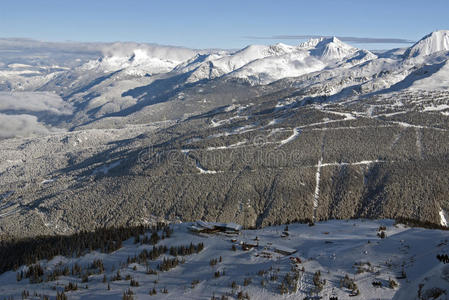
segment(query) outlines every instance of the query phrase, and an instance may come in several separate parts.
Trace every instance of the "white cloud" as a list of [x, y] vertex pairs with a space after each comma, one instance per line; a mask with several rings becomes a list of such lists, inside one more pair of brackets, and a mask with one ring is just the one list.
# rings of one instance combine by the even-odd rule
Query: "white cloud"
[[49, 129], [37, 121], [37, 117], [30, 115], [23, 114], [19, 115], [8, 115], [0, 113], [0, 139], [10, 138], [17, 137], [25, 137], [33, 135], [38, 135], [47, 134], [54, 130]]
[[103, 55], [108, 56], [124, 56], [128, 57], [132, 55], [136, 50], [140, 50], [150, 57], [153, 57], [166, 60], [181, 61], [187, 60], [197, 54], [199, 51], [181, 47], [145, 44], [137, 43], [128, 42], [124, 43], [120, 43], [106, 44], [102, 47], [102, 51]]
[[56, 94], [47, 92], [16, 92], [12, 93], [6, 92], [0, 92], [0, 139], [19, 137], [25, 137], [35, 135], [43, 135], [62, 130], [44, 124], [38, 121], [37, 117], [33, 115], [35, 113], [53, 115], [69, 115], [73, 113], [73, 107]]
[[12, 93], [6, 92], [0, 92], [0, 111], [13, 111], [18, 110], [18, 111], [41, 112], [46, 112], [57, 115], [68, 115], [72, 114], [73, 110], [72, 106], [56, 94], [47, 92], [16, 92]]
[[193, 56], [200, 51], [183, 47], [160, 45], [156, 44], [128, 42], [104, 43], [91, 43], [69, 42], [47, 42], [29, 39], [17, 38], [0, 38], [0, 54], [2, 50], [11, 51], [17, 51], [21, 56], [24, 53], [42, 53], [53, 54], [70, 53], [78, 55], [86, 55], [101, 56], [102, 54], [106, 56], [131, 56], [134, 52], [134, 50], [139, 49], [146, 52], [149, 56], [163, 59], [176, 60], [185, 60]]

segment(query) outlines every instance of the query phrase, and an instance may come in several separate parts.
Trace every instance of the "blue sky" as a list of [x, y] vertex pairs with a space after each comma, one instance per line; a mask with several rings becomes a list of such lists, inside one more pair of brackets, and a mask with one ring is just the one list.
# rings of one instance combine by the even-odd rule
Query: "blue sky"
[[[2, 0], [0, 4], [0, 37], [24, 37], [50, 41], [84, 41], [91, 42], [132, 41], [184, 46], [195, 48], [239, 48], [249, 44], [264, 44], [280, 42], [296, 45], [300, 40], [296, 38], [272, 38], [281, 35], [287, 36], [314, 35], [383, 38], [398, 38], [416, 41], [426, 34], [437, 29], [449, 29], [449, 0], [416, 1], [412, 0], [367, 1], [363, 0], [353, 1], [345, 0], [273, 1], [259, 0], [255, 1], [213, 0], [186, 1], [102, 0], [77, 0], [73, 1], [59, 0]], [[366, 48], [392, 48], [406, 44], [354, 44]]]

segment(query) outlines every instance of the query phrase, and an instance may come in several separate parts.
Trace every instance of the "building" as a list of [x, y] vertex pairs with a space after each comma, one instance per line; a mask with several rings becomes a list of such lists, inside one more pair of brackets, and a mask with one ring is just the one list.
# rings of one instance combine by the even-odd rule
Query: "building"
[[226, 223], [208, 222], [200, 220], [199, 220], [192, 224], [189, 228], [190, 230], [195, 232], [210, 233], [222, 232], [233, 233], [239, 233], [242, 228], [242, 226], [238, 224], [234, 223]]

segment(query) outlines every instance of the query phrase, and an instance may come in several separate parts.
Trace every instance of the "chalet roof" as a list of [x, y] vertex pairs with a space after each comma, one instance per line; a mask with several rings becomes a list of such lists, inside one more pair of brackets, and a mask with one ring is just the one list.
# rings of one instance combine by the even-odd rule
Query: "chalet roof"
[[228, 230], [238, 231], [242, 229], [242, 226], [238, 224], [234, 223], [226, 223], [210, 222], [206, 222], [201, 220], [197, 220], [199, 221], [196, 221], [196, 226], [203, 227], [201, 228], [209, 229], [224, 228]]
[[206, 222], [201, 220], [197, 220], [196, 223], [198, 226], [208, 229], [214, 229], [216, 226], [215, 227], [214, 223]]
[[276, 251], [281, 253], [292, 254], [296, 252], [297, 252], [297, 250], [292, 248], [287, 247], [278, 245], [273, 245], [272, 248]]

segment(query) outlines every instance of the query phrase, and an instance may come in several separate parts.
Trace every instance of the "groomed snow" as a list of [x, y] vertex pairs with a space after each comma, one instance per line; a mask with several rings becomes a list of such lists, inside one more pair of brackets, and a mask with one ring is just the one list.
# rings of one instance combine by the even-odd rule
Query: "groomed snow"
[[337, 166], [352, 165], [367, 165], [377, 163], [383, 163], [387, 161], [381, 160], [365, 160], [367, 161], [362, 161], [349, 163], [345, 162], [324, 163], [320, 163], [315, 167]]
[[317, 166], [316, 175], [316, 179], [314, 195], [313, 202], [313, 216], [315, 219], [316, 215], [316, 211], [318, 207], [319, 196], [320, 190], [320, 178], [322, 163], [323, 158], [321, 157], [318, 162]]
[[432, 111], [430, 112], [435, 111], [440, 111], [444, 110], [449, 109], [449, 105], [445, 104], [439, 104], [441, 105], [431, 106], [427, 106], [422, 110], [425, 112]]
[[[340, 299], [417, 299], [419, 287], [422, 283], [422, 293], [435, 286], [448, 290], [447, 277], [449, 269], [434, 257], [449, 250], [448, 235], [446, 231], [406, 227], [402, 225], [394, 225], [392, 220], [380, 220], [376, 221], [360, 220], [334, 221], [316, 222], [314, 227], [303, 224], [288, 224], [288, 235], [283, 234], [286, 226], [275, 226], [257, 230], [244, 230], [238, 235], [216, 234], [196, 234], [187, 230], [193, 223], [174, 224], [174, 235], [161, 241], [157, 245], [175, 246], [204, 243], [204, 249], [201, 253], [184, 256], [186, 262], [170, 270], [153, 275], [146, 274], [145, 264], [126, 263], [127, 257], [137, 255], [144, 249], [151, 250], [151, 245], [134, 244], [132, 239], [124, 242], [122, 248], [108, 255], [94, 251], [78, 258], [58, 256], [49, 261], [41, 261], [41, 265], [49, 272], [57, 267], [72, 266], [76, 263], [84, 268], [96, 259], [101, 259], [104, 263], [107, 282], [103, 282], [103, 274], [90, 275], [87, 283], [81, 283], [79, 276], [61, 276], [55, 281], [30, 284], [26, 278], [17, 283], [15, 270], [0, 275], [0, 294], [6, 298], [13, 296], [18, 299], [25, 288], [32, 295], [36, 292], [53, 297], [70, 282], [78, 284], [78, 290], [65, 293], [69, 299], [121, 299], [125, 290], [132, 289], [135, 299], [210, 299], [214, 294], [217, 298], [228, 293], [230, 299], [237, 299], [237, 292], [242, 291], [254, 299], [303, 299], [312, 294], [314, 273], [320, 270], [322, 278], [327, 280], [318, 296], [326, 299], [334, 295]], [[293, 270], [299, 270], [297, 289], [292, 289], [289, 294], [281, 295], [278, 289], [286, 274]], [[349, 298], [350, 291], [340, 286], [340, 281], [346, 274], [356, 282], [361, 295]], [[118, 270], [124, 279], [128, 274], [139, 283], [139, 287], [130, 287], [130, 280], [109, 281]], [[164, 257], [172, 257], [168, 253], [153, 261], [148, 261], [149, 267], [155, 270]], [[380, 239], [377, 235], [379, 226], [386, 226], [386, 239]], [[242, 241], [257, 246], [243, 252], [241, 245]], [[388, 279], [394, 279], [399, 285], [395, 289], [388, 287]], [[296, 251], [293, 255], [281, 255], [275, 250]], [[383, 288], [373, 287], [372, 281], [382, 281]], [[407, 274], [407, 279], [397, 279], [403, 270]], [[225, 272], [218, 279], [214, 275], [216, 271]], [[155, 287], [157, 295], [150, 296], [149, 291]], [[211, 259], [217, 259], [217, 265], [210, 266]], [[17, 271], [26, 270], [26, 266], [20, 266]], [[163, 288], [167, 289], [167, 294], [160, 293]], [[230, 249], [234, 243], [236, 251]], [[236, 287], [231, 288], [233, 281]]]
[[196, 168], [200, 173], [201, 174], [216, 174], [220, 172], [213, 170], [207, 170], [203, 168], [199, 162], [200, 161], [196, 161]]
[[98, 168], [93, 171], [93, 175], [97, 174], [98, 173], [103, 173], [104, 175], [108, 174], [110, 170], [120, 165], [121, 161], [121, 159], [110, 164], [102, 166]]
[[300, 135], [301, 131], [299, 128], [295, 128], [294, 127], [293, 132], [289, 137], [285, 139], [280, 141], [280, 145], [284, 145], [291, 142], [297, 138]]
[[440, 218], [441, 222], [440, 220], [441, 225], [447, 227], [448, 225], [447, 219], [447, 215], [445, 211], [444, 210], [440, 210], [439, 214], [440, 216]]
[[228, 146], [217, 146], [215, 147], [211, 146], [207, 148], [208, 151], [219, 150], [223, 150], [228, 149], [237, 148], [241, 146], [246, 144], [247, 142], [247, 140], [243, 140], [245, 141], [241, 141], [234, 144], [232, 144]]

